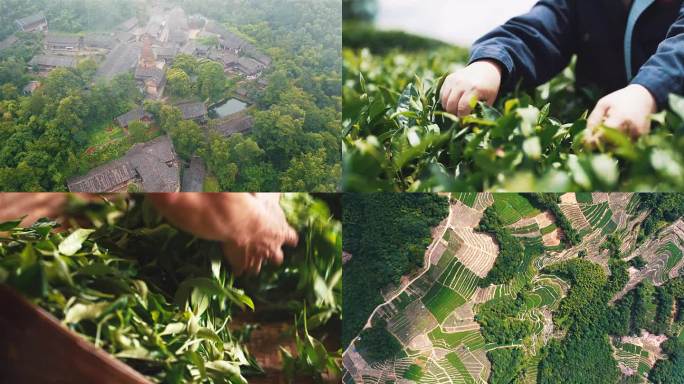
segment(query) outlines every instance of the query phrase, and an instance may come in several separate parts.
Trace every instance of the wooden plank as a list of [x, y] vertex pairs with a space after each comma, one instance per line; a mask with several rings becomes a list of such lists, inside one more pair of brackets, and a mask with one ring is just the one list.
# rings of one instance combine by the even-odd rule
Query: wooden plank
[[32, 304], [7, 285], [0, 284], [0, 383], [57, 383], [150, 384], [147, 379], [130, 367], [80, 337], [66, 328], [48, 313]]

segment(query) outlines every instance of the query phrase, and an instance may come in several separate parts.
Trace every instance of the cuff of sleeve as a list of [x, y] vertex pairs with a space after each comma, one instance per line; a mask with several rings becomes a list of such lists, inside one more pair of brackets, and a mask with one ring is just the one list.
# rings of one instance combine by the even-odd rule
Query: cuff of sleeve
[[502, 84], [505, 84], [508, 80], [513, 72], [514, 66], [513, 61], [511, 57], [504, 48], [488, 46], [476, 46], [472, 50], [468, 64], [472, 64], [474, 62], [487, 59], [490, 60], [494, 60], [498, 62], [502, 65]]
[[655, 68], [641, 69], [631, 83], [643, 86], [652, 94], [656, 101], [659, 110], [660, 110], [666, 107], [668, 103], [669, 94], [676, 91], [672, 88], [674, 84], [679, 84], [676, 80], [671, 78], [667, 73]]

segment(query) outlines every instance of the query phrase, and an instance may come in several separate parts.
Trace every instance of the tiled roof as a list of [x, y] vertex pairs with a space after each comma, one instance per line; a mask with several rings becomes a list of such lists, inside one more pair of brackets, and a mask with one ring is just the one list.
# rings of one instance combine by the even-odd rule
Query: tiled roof
[[73, 192], [86, 192], [95, 193], [110, 192], [133, 181], [142, 183], [143, 192], [174, 192], [180, 190], [180, 176], [179, 161], [170, 138], [166, 136], [161, 136], [151, 141], [134, 145], [123, 158], [111, 162], [91, 170], [86, 175], [70, 179], [68, 183], [69, 190]]
[[41, 23], [46, 21], [45, 16], [43, 12], [41, 12], [36, 14], [28, 16], [24, 18], [17, 20], [17, 23], [24, 27], [26, 26], [30, 26], [34, 24]]
[[117, 123], [122, 127], [127, 127], [131, 122], [135, 121], [139, 121], [146, 118], [151, 120], [152, 116], [142, 108], [137, 108], [127, 112], [127, 113], [116, 118]]
[[47, 35], [46, 40], [47, 45], [71, 45], [76, 46], [80, 44], [82, 37], [73, 35], [53, 34], [52, 33]]
[[194, 102], [190, 103], [177, 104], [179, 105], [175, 106], [180, 109], [183, 115], [183, 119], [188, 120], [200, 118], [207, 116], [207, 109], [205, 104], [201, 102]]
[[77, 59], [73, 57], [69, 56], [51, 55], [48, 54], [44, 55], [38, 55], [32, 58], [28, 65], [36, 65], [50, 67], [58, 67], [75, 68], [77, 64]]
[[123, 43], [116, 46], [107, 56], [104, 62], [101, 64], [96, 73], [96, 77], [108, 80], [112, 79], [118, 75], [131, 71], [137, 63], [141, 48], [140, 44], [129, 44]]

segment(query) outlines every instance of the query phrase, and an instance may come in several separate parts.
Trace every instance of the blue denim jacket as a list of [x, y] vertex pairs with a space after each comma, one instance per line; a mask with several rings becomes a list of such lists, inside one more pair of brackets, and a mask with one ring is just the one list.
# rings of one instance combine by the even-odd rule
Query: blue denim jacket
[[[473, 45], [470, 62], [491, 58], [502, 64], [504, 71], [504, 90], [512, 90], [520, 81], [524, 87], [533, 87], [548, 81], [568, 65], [573, 55], [577, 55], [576, 77], [579, 85], [596, 85], [606, 94], [631, 84], [641, 84], [652, 93], [660, 108], [665, 107], [669, 93], [684, 94], [684, 4], [682, 0], [645, 0], [648, 5], [642, 13], [631, 16], [634, 21], [630, 44], [626, 44], [625, 40], [630, 10], [622, 0], [541, 0], [526, 14], [512, 19], [481, 38]], [[626, 46], [631, 46], [631, 57], [626, 59]], [[634, 73], [629, 74], [627, 59]]]

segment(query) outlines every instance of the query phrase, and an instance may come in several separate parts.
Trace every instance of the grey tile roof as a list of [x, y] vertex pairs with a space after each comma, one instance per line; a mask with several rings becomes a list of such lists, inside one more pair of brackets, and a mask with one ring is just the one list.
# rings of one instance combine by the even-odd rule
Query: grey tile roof
[[235, 115], [225, 120], [211, 120], [209, 129], [226, 137], [239, 133], [245, 133], [251, 131], [254, 123], [252, 117], [246, 113], [240, 113], [242, 114]]
[[72, 35], [57, 34], [49, 33], [46, 38], [46, 44], [51, 45], [65, 45], [76, 46], [80, 45], [82, 39], [80, 36]]
[[16, 23], [23, 27], [26, 27], [45, 22], [47, 21], [43, 12], [38, 12], [40, 13], [35, 14], [16, 20]]
[[166, 135], [157, 138], [147, 143], [137, 144], [127, 153], [126, 158], [135, 170], [142, 180], [142, 187], [145, 192], [175, 192], [180, 190], [180, 172], [179, 161], [170, 138]]
[[229, 51], [219, 50], [211, 50], [209, 54], [209, 59], [217, 61], [223, 63], [224, 66], [230, 66], [228, 65], [238, 64], [239, 56]]
[[183, 115], [183, 119], [188, 120], [202, 118], [206, 117], [207, 113], [207, 109], [205, 104], [201, 102], [192, 102], [188, 103], [182, 103], [175, 106], [180, 109]]
[[173, 58], [178, 55], [178, 51], [179, 51], [177, 47], [158, 47], [153, 49], [155, 53], [158, 58]]
[[152, 115], [147, 112], [142, 108], [137, 108], [127, 112], [127, 113], [116, 118], [117, 123], [122, 127], [127, 127], [131, 122], [135, 121], [139, 121], [145, 119], [152, 119]]
[[101, 79], [110, 80], [119, 75], [133, 70], [137, 63], [141, 48], [140, 44], [129, 44], [123, 43], [116, 46], [107, 56], [104, 62], [101, 64], [96, 73], [96, 77]]
[[245, 74], [249, 75], [253, 75], [264, 69], [265, 65], [251, 58], [245, 57], [240, 57], [237, 63], [239, 67]]
[[140, 182], [144, 192], [174, 192], [180, 190], [180, 176], [179, 161], [170, 138], [166, 136], [161, 136], [151, 141], [134, 145], [123, 158], [115, 160], [92, 170], [86, 175], [70, 179], [67, 184], [70, 191], [75, 192], [81, 192], [100, 193], [113, 191], [131, 182]]
[[115, 37], [111, 35], [107, 34], [89, 34], [84, 37], [83, 42], [86, 47], [97, 48], [110, 49], [114, 47], [115, 43]]
[[46, 54], [34, 56], [29, 62], [30, 67], [34, 65], [49, 67], [55, 67], [75, 68], [78, 62], [75, 57]]
[[165, 71], [156, 67], [148, 68], [137, 66], [134, 77], [138, 80], [153, 80], [156, 84], [160, 84], [164, 81], [165, 75]]
[[100, 166], [90, 171], [86, 175], [70, 179], [67, 184], [70, 192], [88, 192], [92, 193], [105, 192], [109, 192], [122, 185], [130, 181], [135, 179], [136, 175], [129, 163], [124, 159], [119, 159]]

